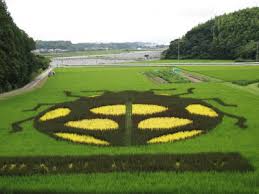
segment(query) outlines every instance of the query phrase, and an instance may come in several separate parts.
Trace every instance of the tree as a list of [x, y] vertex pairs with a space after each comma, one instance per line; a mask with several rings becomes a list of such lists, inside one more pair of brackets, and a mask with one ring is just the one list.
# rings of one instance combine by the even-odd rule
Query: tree
[[[181, 40], [181, 54], [182, 58], [211, 59], [235, 59], [239, 58], [255, 60], [256, 56], [256, 43], [259, 39], [259, 7], [255, 7], [238, 11], [230, 14], [224, 14], [206, 22], [195, 27], [191, 30], [185, 34]], [[177, 59], [177, 44], [178, 40], [175, 40], [170, 43], [169, 49], [164, 52], [163, 55], [166, 59]]]
[[3, 0], [0, 0], [0, 92], [4, 92], [13, 89], [24, 86], [26, 84], [30, 81], [33, 73], [39, 71], [40, 69], [44, 69], [48, 67], [48, 62], [43, 60], [30, 52], [35, 48], [35, 43], [33, 39], [28, 36], [25, 32], [21, 30], [16, 26], [7, 10], [7, 6]]

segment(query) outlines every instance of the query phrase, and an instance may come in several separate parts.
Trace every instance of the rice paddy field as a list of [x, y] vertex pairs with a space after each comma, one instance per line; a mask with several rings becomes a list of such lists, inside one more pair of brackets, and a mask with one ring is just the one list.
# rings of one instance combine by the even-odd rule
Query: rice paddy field
[[258, 66], [223, 66], [225, 67], [219, 66], [210, 66], [212, 67], [204, 66], [206, 67], [200, 66], [193, 66], [189, 67], [183, 67], [183, 69], [190, 71], [196, 72], [212, 77], [226, 81], [248, 80], [258, 80], [259, 78], [258, 70]]
[[[179, 193], [259, 193], [259, 187], [259, 103], [259, 89], [255, 88], [250, 92], [248, 86], [244, 90], [241, 86], [235, 87], [230, 82], [237, 80], [255, 80], [259, 78], [259, 67], [209, 67], [179, 67], [189, 71], [224, 80], [224, 82], [176, 83], [159, 84], [152, 82], [145, 76], [145, 72], [153, 70], [163, 70], [167, 68], [157, 67], [64, 68], [56, 69], [56, 75], [49, 78], [41, 88], [28, 93], [6, 99], [0, 99], [0, 193], [24, 193], [28, 192], [57, 193]], [[54, 157], [67, 158], [93, 157], [92, 161], [99, 164], [89, 162], [89, 166], [85, 167], [91, 173], [86, 173], [76, 166], [76, 160], [69, 160], [67, 169], [54, 174], [58, 167]], [[39, 169], [32, 169], [30, 157], [39, 164]], [[43, 157], [53, 158], [44, 164]], [[109, 159], [112, 167], [103, 166]], [[118, 125], [111, 124], [107, 121], [115, 120]], [[85, 130], [85, 125], [92, 125], [91, 129]], [[102, 131], [95, 131], [96, 123]], [[95, 159], [97, 155], [103, 155], [103, 158]], [[225, 163], [230, 161], [234, 162], [232, 166]], [[175, 162], [173, 166], [169, 166], [171, 161]], [[219, 164], [217, 157], [222, 157]], [[23, 169], [28, 168], [28, 173]], [[83, 120], [87, 116], [89, 120]]]

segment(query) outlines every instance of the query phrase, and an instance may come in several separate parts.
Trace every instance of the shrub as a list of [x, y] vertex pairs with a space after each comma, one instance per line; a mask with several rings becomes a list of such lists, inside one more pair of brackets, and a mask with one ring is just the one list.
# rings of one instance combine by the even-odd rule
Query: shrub
[[237, 80], [232, 82], [233, 84], [242, 85], [240, 86], [245, 86], [255, 83], [259, 82], [259, 79], [255, 79], [257, 80]]

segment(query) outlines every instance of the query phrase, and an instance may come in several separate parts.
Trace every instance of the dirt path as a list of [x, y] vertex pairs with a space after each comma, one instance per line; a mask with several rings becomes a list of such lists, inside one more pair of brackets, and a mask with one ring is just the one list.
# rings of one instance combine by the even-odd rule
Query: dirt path
[[154, 83], [159, 84], [167, 84], [168, 82], [160, 77], [149, 77], [151, 81], [152, 80]]
[[193, 75], [185, 72], [181, 72], [179, 75], [187, 79], [193, 83], [198, 83], [206, 81], [202, 78], [197, 76], [195, 76]]
[[32, 89], [40, 88], [44, 83], [47, 79], [49, 72], [53, 70], [53, 68], [49, 68], [43, 72], [39, 75], [32, 81], [23, 87], [12, 91], [0, 94], [0, 100], [3, 99], [13, 96], [14, 96], [28, 92], [34, 90]]
[[148, 78], [146, 79], [148, 79], [152, 82], [156, 84], [167, 84], [168, 82], [162, 78], [157, 76], [155, 76], [145, 73], [142, 74]]

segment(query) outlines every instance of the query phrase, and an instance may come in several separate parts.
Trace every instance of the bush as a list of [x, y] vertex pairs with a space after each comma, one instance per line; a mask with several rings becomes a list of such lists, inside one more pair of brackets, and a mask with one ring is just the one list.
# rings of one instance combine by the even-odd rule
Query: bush
[[245, 86], [255, 83], [259, 82], [259, 79], [255, 79], [257, 80], [240, 80], [234, 81], [231, 83], [243, 86]]
[[236, 62], [255, 62], [255, 60], [249, 59], [239, 58], [234, 61]]

